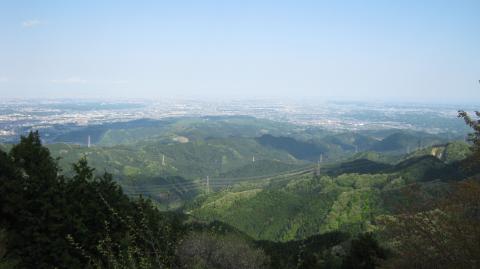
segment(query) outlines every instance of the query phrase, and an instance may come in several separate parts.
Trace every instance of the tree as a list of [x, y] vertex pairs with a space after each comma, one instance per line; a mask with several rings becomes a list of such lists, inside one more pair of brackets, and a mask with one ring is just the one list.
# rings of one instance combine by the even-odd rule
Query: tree
[[416, 190], [409, 194], [415, 201], [426, 200], [415, 207], [402, 210], [402, 213], [382, 221], [386, 225], [385, 236], [391, 240], [395, 256], [385, 265], [388, 268], [477, 268], [480, 264], [480, 226], [480, 183], [470, 180], [451, 184], [452, 191], [442, 198], [425, 200], [425, 194], [420, 190]]
[[14, 146], [9, 154], [0, 151], [0, 266], [12, 267], [15, 260], [19, 268], [151, 268], [172, 267], [175, 242], [183, 224], [173, 218], [166, 218], [148, 201], [141, 198], [135, 201], [129, 199], [114, 180], [111, 174], [105, 173], [101, 176], [97, 176], [84, 157], [72, 166], [74, 174], [72, 178], [64, 178], [47, 148], [42, 146], [38, 132], [32, 132], [26, 137], [22, 137], [20, 143]]
[[[26, 137], [22, 136], [20, 143], [14, 146], [11, 150], [9, 155], [17, 167], [21, 168], [23, 173], [29, 177], [37, 179], [40, 181], [46, 181], [45, 185], [49, 183], [57, 181], [57, 176], [59, 172], [58, 166], [55, 160], [52, 158], [48, 149], [42, 146], [41, 140], [38, 131], [30, 132]], [[39, 186], [45, 182], [38, 182]], [[30, 180], [34, 182], [34, 179]]]
[[378, 241], [374, 238], [372, 233], [365, 233], [360, 235], [355, 239], [353, 239], [351, 243], [350, 250], [345, 258], [341, 268], [348, 269], [370, 269], [377, 268], [381, 261], [386, 259], [386, 251], [379, 245]]
[[480, 111], [475, 112], [477, 119], [473, 119], [466, 111], [460, 110], [457, 117], [463, 118], [465, 122], [468, 126], [472, 128], [473, 132], [468, 135], [468, 139], [472, 144], [471, 148], [472, 150], [472, 154], [467, 160], [467, 166], [472, 172], [476, 173], [480, 172]]
[[16, 264], [18, 263], [14, 260], [6, 258], [7, 248], [7, 234], [5, 230], [1, 229], [0, 230], [0, 269], [6, 269], [15, 268]]
[[65, 211], [65, 201], [62, 191], [64, 184], [55, 160], [50, 155], [48, 149], [42, 146], [38, 132], [30, 132], [28, 136], [21, 137], [21, 142], [13, 147], [7, 157], [2, 154], [6, 162], [2, 176], [1, 193], [6, 193], [6, 197], [3, 198], [2, 215], [8, 234], [8, 256], [18, 257], [21, 267], [49, 268], [53, 265], [58, 264], [74, 267], [80, 265], [72, 257], [68, 243], [64, 237], [63, 231]]
[[[413, 186], [405, 191], [408, 198], [404, 203], [409, 205], [399, 209], [399, 214], [390, 218], [386, 218], [382, 221], [386, 228], [385, 236], [391, 240], [395, 256], [384, 265], [389, 268], [478, 268], [480, 264], [480, 211], [480, 183], [472, 177], [471, 179], [451, 183], [441, 197], [432, 197], [420, 188]], [[474, 120], [464, 111], [459, 111], [459, 117], [464, 119], [467, 125], [473, 129], [473, 133], [469, 134], [469, 139], [472, 143], [472, 155], [465, 160], [470, 174], [478, 173], [480, 164], [480, 120]], [[480, 118], [480, 112], [475, 112], [476, 116]]]
[[205, 231], [200, 233], [192, 233], [184, 239], [178, 249], [178, 254], [182, 268], [215, 269], [254, 269], [267, 268], [268, 264], [268, 259], [262, 250], [256, 249], [252, 247], [240, 237], [234, 236], [219, 236]]

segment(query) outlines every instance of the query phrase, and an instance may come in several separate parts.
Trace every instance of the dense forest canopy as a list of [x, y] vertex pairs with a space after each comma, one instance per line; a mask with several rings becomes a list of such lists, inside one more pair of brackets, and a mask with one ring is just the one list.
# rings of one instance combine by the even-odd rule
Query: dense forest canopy
[[[42, 145], [39, 132], [32, 132], [6, 151], [0, 150], [0, 268], [351, 268], [432, 268], [474, 268], [480, 257], [479, 208], [480, 186], [477, 175], [480, 162], [479, 122], [463, 112], [459, 114], [475, 132], [470, 136], [472, 153], [466, 158], [457, 158], [447, 161], [437, 156], [410, 154], [395, 164], [357, 159], [350, 162], [325, 166], [324, 170], [307, 173], [302, 170], [238, 183], [229, 188], [209, 193], [202, 193], [175, 211], [160, 211], [160, 203], [141, 196], [127, 196], [112, 175], [106, 172], [99, 173], [89, 165], [87, 156], [83, 156], [66, 171], [62, 170], [48, 148]], [[274, 146], [280, 141], [270, 137], [263, 137], [264, 142]], [[286, 150], [299, 149], [293, 145]]]

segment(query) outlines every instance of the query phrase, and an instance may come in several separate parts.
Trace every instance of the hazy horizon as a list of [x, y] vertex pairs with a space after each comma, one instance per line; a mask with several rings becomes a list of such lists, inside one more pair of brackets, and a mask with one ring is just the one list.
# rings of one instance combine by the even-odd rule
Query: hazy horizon
[[469, 104], [480, 98], [480, 15], [480, 1], [404, 1], [400, 3], [376, 1], [357, 2], [353, 1], [332, 2], [300, 1], [244, 1], [237, 3], [214, 1], [155, 2], [151, 1], [122, 2], [102, 1], [63, 2], [59, 1], [17, 1], [0, 3], [0, 32], [3, 40], [0, 44], [0, 94], [3, 99], [17, 98], [118, 99], [256, 99], [346, 101]]

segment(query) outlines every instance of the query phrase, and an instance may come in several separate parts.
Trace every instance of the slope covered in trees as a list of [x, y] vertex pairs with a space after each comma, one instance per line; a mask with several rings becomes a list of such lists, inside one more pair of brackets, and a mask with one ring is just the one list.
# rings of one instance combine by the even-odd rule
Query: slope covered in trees
[[[103, 171], [107, 166], [103, 164], [99, 170], [90, 167], [88, 161], [96, 149], [77, 148], [87, 154], [70, 155], [73, 166], [60, 165], [49, 149], [43, 146], [38, 131], [22, 137], [19, 143], [0, 149], [0, 268], [328, 268], [430, 268], [474, 268], [480, 259], [480, 251], [475, 242], [480, 240], [478, 211], [480, 192], [478, 173], [479, 131], [478, 122], [461, 113], [467, 124], [473, 128], [471, 153], [461, 144], [439, 144], [404, 156], [384, 158], [376, 153], [359, 154], [345, 162], [321, 164], [320, 170], [315, 166], [302, 167], [303, 163], [293, 158], [290, 163], [267, 158], [255, 162], [265, 173], [259, 176], [251, 168], [251, 161], [226, 169], [223, 175], [237, 178], [220, 191], [212, 182], [212, 192], [191, 191], [191, 180], [172, 175], [157, 177], [117, 178]], [[188, 148], [186, 157], [204, 143], [219, 148], [220, 155], [235, 151], [234, 155], [247, 157], [257, 146], [249, 148], [254, 139], [238, 137], [232, 140], [228, 138], [206, 138], [196, 141], [193, 147], [180, 143]], [[174, 212], [162, 212], [157, 209], [171, 210], [160, 197], [154, 203], [137, 195], [152, 187], [151, 181], [175, 190], [186, 199], [196, 198]], [[159, 148], [165, 150], [157, 140], [135, 145], [145, 154]], [[149, 159], [151, 155], [122, 155], [125, 162]], [[264, 156], [290, 156], [288, 152], [265, 149]], [[128, 152], [134, 147], [114, 146], [117, 151], [112, 157]], [[241, 179], [241, 170], [249, 171], [251, 177]], [[127, 196], [117, 181], [124, 182], [126, 191], [135, 196]]]
[[[312, 237], [305, 240], [292, 242], [287, 244], [255, 240], [232, 227], [215, 221], [209, 224], [199, 222], [177, 213], [160, 213], [149, 201], [142, 198], [129, 199], [107, 173], [97, 177], [84, 158], [72, 165], [72, 177], [62, 176], [55, 160], [51, 156], [49, 150], [41, 145], [38, 133], [31, 133], [8, 152], [0, 151], [0, 268], [208, 268], [290, 268], [298, 265], [302, 268], [313, 268], [320, 263], [342, 263], [343, 256], [332, 256], [332, 248], [349, 240], [349, 235], [335, 233]], [[307, 246], [302, 251], [300, 246]]]

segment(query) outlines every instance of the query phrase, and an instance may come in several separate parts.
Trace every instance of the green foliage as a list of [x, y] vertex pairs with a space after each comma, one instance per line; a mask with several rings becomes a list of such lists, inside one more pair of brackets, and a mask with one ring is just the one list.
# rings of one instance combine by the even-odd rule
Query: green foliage
[[340, 163], [327, 168], [326, 171], [329, 175], [335, 176], [347, 173], [356, 173], [369, 174], [380, 173], [392, 167], [391, 165], [385, 163], [374, 161], [367, 159], [360, 158], [354, 160]]
[[325, 149], [320, 146], [310, 142], [306, 142], [300, 141], [290, 137], [277, 137], [270, 135], [264, 135], [256, 139], [260, 144], [271, 147], [277, 149], [283, 150], [289, 153], [298, 159], [311, 160], [317, 160], [321, 154], [326, 153], [326, 149]]
[[338, 232], [331, 232], [317, 235], [301, 240], [295, 240], [286, 242], [256, 241], [256, 245], [260, 246], [271, 258], [271, 268], [281, 269], [294, 268], [300, 268], [305, 269], [312, 268], [339, 268], [343, 259], [344, 251], [342, 244], [350, 238], [347, 234]]
[[1, 229], [0, 230], [0, 269], [6, 269], [13, 268], [16, 266], [17, 262], [14, 260], [6, 258], [7, 248], [7, 234], [5, 230]]
[[470, 148], [468, 144], [462, 141], [454, 141], [446, 144], [436, 145], [417, 150], [405, 156], [404, 160], [416, 157], [425, 156], [432, 156], [448, 164], [451, 164], [462, 161], [472, 154]]
[[335, 178], [325, 176], [318, 178], [311, 175], [300, 175], [279, 179], [265, 179], [271, 183], [261, 187], [253, 185], [249, 188], [230, 189], [211, 195], [205, 199], [193, 204], [191, 210], [194, 215], [205, 220], [220, 220], [232, 225], [256, 239], [283, 241], [305, 238], [320, 233], [338, 230], [354, 233], [372, 229], [371, 224], [375, 217], [384, 213], [383, 206], [382, 190], [396, 179], [396, 175], [378, 174], [344, 174]]
[[74, 143], [86, 145], [87, 136], [91, 136], [92, 143], [103, 146], [134, 145], [140, 142], [149, 141], [161, 141], [165, 143], [173, 142], [176, 137], [183, 136], [193, 141], [198, 140], [205, 140], [209, 138], [248, 137], [257, 137], [263, 134], [268, 133], [276, 134], [303, 131], [296, 126], [286, 123], [282, 123], [269, 120], [261, 119], [245, 116], [209, 116], [205, 117], [194, 117], [170, 118], [159, 120], [142, 119], [126, 122], [118, 122], [89, 126], [71, 131], [63, 134], [57, 137], [54, 142]]
[[426, 155], [424, 156], [416, 157], [403, 161], [398, 164], [392, 169], [389, 171], [394, 172], [400, 175], [404, 178], [409, 182], [422, 181], [427, 181], [440, 178], [443, 179], [448, 179], [448, 177], [454, 177], [458, 174], [454, 167], [448, 165], [442, 161], [435, 157], [430, 155]]
[[385, 268], [477, 268], [480, 261], [480, 248], [478, 244], [480, 237], [480, 221], [478, 212], [480, 212], [480, 185], [478, 180], [466, 180], [458, 182], [453, 182], [449, 185], [449, 189], [441, 195], [432, 195], [423, 188], [415, 186], [406, 190], [402, 206], [397, 209], [399, 214], [381, 219], [383, 237], [390, 242], [390, 246], [393, 252], [392, 258], [385, 263]]
[[144, 200], [132, 201], [125, 195], [109, 174], [98, 177], [93, 174], [94, 169], [90, 168], [85, 158], [73, 165], [74, 175], [71, 179], [60, 176], [55, 160], [51, 158], [48, 150], [41, 145], [38, 133], [31, 133], [26, 137], [22, 137], [21, 142], [13, 147], [9, 154], [0, 151], [0, 227], [4, 227], [7, 234], [4, 254], [9, 261], [18, 261], [18, 268], [81, 268], [89, 265], [101, 268], [149, 268], [173, 263], [173, 244], [181, 230], [182, 225], [172, 226], [176, 223], [173, 219], [168, 220], [154, 208], [150, 202]]
[[470, 148], [468, 144], [463, 142], [455, 142], [447, 144], [447, 145], [444, 151], [442, 158], [446, 163], [452, 163], [461, 161], [469, 157], [472, 153]]
[[473, 130], [473, 133], [470, 133], [468, 139], [472, 144], [471, 151], [472, 149], [472, 154], [469, 158], [468, 163], [469, 161], [469, 168], [475, 172], [480, 171], [479, 166], [480, 168], [480, 118], [480, 112], [478, 111], [475, 112], [477, 119], [472, 119], [470, 115], [464, 111], [459, 111], [458, 116], [464, 119], [465, 123]]
[[231, 178], [254, 177], [264, 176], [286, 172], [297, 169], [303, 167], [301, 164], [287, 163], [279, 161], [273, 160], [257, 160], [254, 162], [252, 162], [239, 168], [225, 172], [220, 175], [221, 178]]
[[[62, 168], [68, 168], [70, 164], [85, 156], [92, 165], [100, 171], [106, 170], [121, 178], [137, 178], [176, 175], [191, 179], [208, 176], [212, 177], [231, 173], [236, 176], [253, 176], [264, 175], [289, 169], [303, 163], [284, 152], [262, 146], [253, 139], [249, 138], [219, 138], [213, 139], [192, 141], [185, 143], [170, 143], [166, 144], [159, 141], [145, 141], [133, 146], [93, 147], [89, 148], [72, 145], [62, 144], [48, 145], [54, 156], [61, 157], [60, 164]], [[267, 161], [277, 165], [268, 169], [258, 169], [242, 174], [240, 169], [251, 164], [253, 155], [257, 161]]]
[[269, 260], [262, 250], [254, 247], [249, 242], [242, 238], [234, 235], [219, 235], [206, 232], [200, 233], [191, 233], [184, 238], [178, 248], [177, 253], [179, 257], [181, 268], [188, 268], [211, 269], [253, 269], [268, 268]]
[[[185, 143], [170, 143], [166, 144], [158, 141], [145, 141], [134, 146], [94, 147], [90, 148], [64, 144], [49, 145], [53, 155], [61, 158], [58, 162], [70, 177], [74, 175], [69, 172], [71, 164], [82, 158], [86, 158], [91, 165], [96, 168], [97, 174], [107, 171], [113, 174], [128, 194], [135, 195], [142, 194], [164, 204], [168, 204], [168, 208], [178, 208], [187, 200], [191, 198], [204, 189], [202, 185], [198, 185], [198, 180], [208, 176], [215, 182], [212, 186], [219, 188], [227, 186], [238, 178], [247, 177], [256, 177], [280, 173], [290, 170], [305, 167], [304, 163], [295, 159], [287, 153], [264, 147], [251, 138], [212, 138], [212, 139], [192, 141]], [[251, 162], [255, 155], [255, 163]]]
[[371, 233], [366, 233], [358, 236], [356, 239], [352, 240], [350, 250], [343, 262], [342, 267], [344, 269], [372, 269], [377, 268], [380, 264], [381, 260], [387, 259], [386, 250], [382, 248], [374, 237]]
[[464, 177], [456, 164], [447, 164], [430, 154], [405, 160], [395, 165], [390, 165], [361, 159], [335, 165], [327, 165], [321, 170], [324, 176], [318, 177], [307, 174], [287, 174], [280, 176], [259, 178], [249, 183], [240, 183], [232, 187], [208, 196], [199, 198], [188, 206], [191, 213], [199, 218], [207, 221], [220, 220], [232, 225], [256, 239], [282, 241], [306, 238], [315, 234], [338, 230], [354, 234], [376, 230], [376, 217], [394, 212], [396, 204], [402, 202], [401, 189], [412, 182], [425, 182], [425, 187], [432, 188], [431, 195], [442, 195], [442, 183], [434, 184], [432, 180], [460, 179]]
[[[155, 200], [162, 210], [179, 209], [197, 195], [205, 191], [204, 181], [208, 175], [211, 180], [211, 190], [216, 191], [240, 182], [251, 182], [255, 179], [277, 175], [299, 169], [306, 168], [322, 154], [324, 161], [329, 163], [346, 158], [350, 161], [322, 167], [322, 174], [336, 176], [346, 173], [370, 174], [375, 173], [394, 173], [397, 169], [391, 166], [401, 158], [408, 148], [415, 149], [419, 141], [424, 145], [430, 145], [439, 141], [446, 142], [442, 137], [422, 133], [394, 130], [379, 132], [356, 132], [334, 133], [315, 127], [306, 127], [242, 116], [231, 117], [176, 118], [161, 120], [142, 120], [85, 127], [59, 137], [57, 141], [74, 142], [84, 144], [88, 135], [92, 136], [94, 146], [89, 148], [70, 144], [52, 144], [48, 146], [54, 157], [60, 157], [59, 165], [69, 177], [74, 175], [70, 171], [70, 165], [84, 156], [99, 176], [105, 171], [113, 174], [128, 195], [134, 196], [142, 194]], [[417, 181], [419, 176], [428, 180], [447, 173], [434, 174], [428, 169], [423, 170], [413, 168], [404, 170], [403, 177], [407, 182]], [[381, 152], [358, 153], [353, 155], [357, 151], [372, 150], [376, 148]], [[457, 150], [452, 150], [453, 154], [442, 154], [446, 157], [455, 156]]]
[[[51, 181], [55, 181], [59, 171], [55, 160], [51, 157], [48, 149], [42, 146], [38, 131], [32, 132], [26, 137], [21, 137], [21, 142], [13, 147], [10, 151], [10, 156], [14, 164], [30, 177], [35, 177], [40, 181], [44, 180]], [[37, 182], [35, 183], [42, 184], [42, 182]], [[31, 181], [35, 182], [35, 180]]]
[[371, 149], [372, 150], [380, 152], [405, 153], [410, 153], [407, 151], [418, 149], [436, 144], [440, 144], [446, 141], [440, 137], [432, 135], [426, 134], [420, 134], [418, 133], [414, 134], [406, 132], [398, 132], [388, 136], [374, 144]]
[[[442, 144], [422, 149], [395, 164], [402, 157], [394, 156], [419, 143], [419, 138], [403, 133], [389, 134], [379, 141], [367, 135], [350, 133], [331, 135], [320, 130], [301, 130], [267, 121], [252, 122], [251, 118], [208, 118], [173, 120], [159, 126], [124, 128], [120, 126], [100, 131], [96, 141], [112, 146], [89, 148], [64, 144], [49, 145], [49, 150], [41, 145], [38, 133], [31, 133], [6, 153], [0, 150], [0, 226], [7, 236], [0, 238], [0, 266], [16, 266], [20, 268], [175, 268], [181, 266], [192, 268], [265, 268], [269, 259], [272, 268], [338, 268], [343, 264], [344, 268], [373, 268], [385, 254], [371, 235], [363, 232], [378, 231], [378, 218], [395, 213], [393, 204], [405, 202], [400, 193], [409, 183], [418, 182], [432, 196], [442, 196], [444, 184], [441, 180], [463, 178], [458, 168], [468, 151], [463, 143]], [[313, 176], [307, 163], [298, 159], [317, 160], [319, 152], [331, 154], [327, 160], [352, 155], [356, 148], [374, 149], [391, 154], [361, 153], [339, 164], [322, 164], [321, 175]], [[210, 174], [212, 193], [203, 193], [199, 181]], [[174, 206], [186, 210], [188, 217], [172, 213], [160, 213], [157, 208], [168, 210]], [[435, 136], [423, 135], [421, 141], [425, 145], [443, 140]], [[132, 200], [125, 193], [135, 196], [143, 193], [155, 199], [156, 204], [141, 197]], [[348, 234], [360, 236], [347, 245]], [[198, 196], [183, 208], [181, 201]], [[477, 139], [472, 138], [474, 152]], [[479, 125], [470, 119], [472, 126]], [[62, 158], [59, 163], [53, 156]], [[115, 181], [121, 182], [125, 191]], [[112, 171], [114, 176], [103, 171]]]
[[1, 172], [0, 195], [2, 201], [1, 205], [2, 222], [8, 233], [8, 249], [13, 250], [8, 252], [9, 257], [15, 258], [20, 257], [22, 266], [29, 267], [45, 268], [53, 264], [58, 264], [62, 260], [66, 265], [78, 266], [78, 262], [70, 257], [68, 245], [61, 233], [64, 227], [63, 220], [66, 211], [65, 204], [65, 197], [62, 193], [64, 181], [62, 177], [58, 176], [59, 171], [55, 161], [51, 158], [48, 150], [41, 145], [39, 135], [35, 132], [21, 138], [21, 142], [13, 147], [8, 156], [2, 153]]

